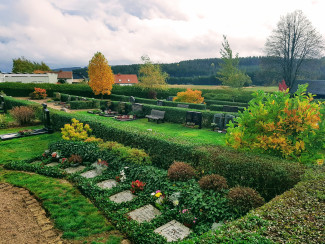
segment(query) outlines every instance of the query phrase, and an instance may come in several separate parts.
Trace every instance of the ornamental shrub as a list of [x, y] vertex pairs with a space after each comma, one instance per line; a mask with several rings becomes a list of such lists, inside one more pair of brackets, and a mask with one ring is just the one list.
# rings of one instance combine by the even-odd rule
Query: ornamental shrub
[[83, 160], [81, 156], [74, 154], [72, 154], [68, 159], [69, 162], [72, 163], [77, 163], [81, 164]]
[[202, 97], [202, 91], [197, 90], [187, 89], [187, 91], [183, 92], [178, 92], [176, 97], [174, 98], [173, 99], [174, 102], [179, 102], [194, 103], [199, 104], [203, 103], [204, 99], [204, 97]]
[[35, 92], [30, 93], [31, 100], [32, 99], [45, 99], [47, 97], [46, 90], [41, 88], [36, 88], [35, 86], [34, 91]]
[[17, 122], [20, 125], [25, 125], [30, 124], [30, 123], [34, 118], [35, 120], [35, 113], [33, 109], [33, 108], [25, 106], [19, 106], [12, 108], [12, 110], [10, 112], [13, 117]]
[[310, 94], [306, 95], [307, 85], [300, 85], [296, 93], [291, 97], [289, 93], [280, 91], [272, 93], [265, 93], [262, 91], [255, 92], [255, 98], [250, 101], [248, 109], [244, 111], [240, 115], [236, 120], [238, 127], [231, 123], [227, 134], [227, 144], [235, 148], [240, 148], [248, 150], [255, 150], [261, 152], [265, 152], [269, 154], [291, 159], [295, 159], [301, 162], [316, 162], [316, 159], [322, 157], [320, 153], [324, 145], [323, 140], [325, 136], [325, 126], [324, 115], [320, 113], [321, 107], [321, 103], [312, 102], [314, 96]]
[[244, 214], [251, 210], [251, 209], [259, 207], [263, 205], [264, 204], [264, 200], [260, 195], [258, 192], [251, 188], [238, 186], [230, 189], [227, 197], [228, 197], [229, 202], [235, 210], [242, 214]]
[[170, 180], [175, 180], [184, 181], [188, 180], [196, 176], [195, 170], [192, 166], [186, 163], [182, 162], [175, 162], [169, 167], [168, 172], [168, 174], [167, 175]]
[[201, 188], [201, 189], [208, 190], [214, 190], [219, 191], [228, 188], [227, 181], [224, 177], [217, 174], [210, 174], [212, 175], [207, 175], [202, 177], [198, 182]]
[[79, 141], [83, 141], [87, 139], [92, 131], [87, 123], [85, 126], [76, 119], [74, 118], [70, 121], [72, 121], [72, 124], [65, 124], [64, 128], [61, 128], [62, 139], [66, 140]]

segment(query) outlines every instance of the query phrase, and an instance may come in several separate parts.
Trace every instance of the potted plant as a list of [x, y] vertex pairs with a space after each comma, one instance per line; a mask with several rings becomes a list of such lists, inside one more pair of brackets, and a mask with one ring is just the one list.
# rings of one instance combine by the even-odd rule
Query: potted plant
[[74, 154], [73, 154], [69, 157], [68, 162], [69, 162], [71, 167], [75, 167], [79, 166], [82, 162], [82, 157], [78, 155]]
[[181, 223], [182, 223], [186, 226], [190, 228], [195, 224], [196, 224], [197, 220], [197, 219], [192, 213], [190, 209], [184, 209], [179, 211], [180, 213], [179, 219]]
[[147, 184], [138, 180], [135, 181], [132, 181], [131, 186], [131, 191], [132, 193], [136, 193], [140, 191], [143, 191], [144, 187]]

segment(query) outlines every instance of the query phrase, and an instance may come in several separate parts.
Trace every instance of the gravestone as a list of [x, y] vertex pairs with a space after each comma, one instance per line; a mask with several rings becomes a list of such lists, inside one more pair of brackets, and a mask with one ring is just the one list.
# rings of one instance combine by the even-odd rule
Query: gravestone
[[227, 114], [225, 115], [224, 124], [224, 129], [226, 129], [230, 126], [226, 125], [231, 121], [234, 123], [235, 116]]
[[143, 104], [135, 103], [133, 104], [132, 105], [132, 112], [143, 112]]
[[163, 104], [163, 100], [157, 100], [157, 106], [165, 106]]
[[163, 236], [167, 239], [167, 242], [177, 241], [178, 240], [182, 240], [187, 237], [190, 233], [191, 232], [189, 228], [180, 223], [175, 220], [173, 220], [153, 231]]
[[161, 215], [161, 212], [157, 209], [152, 206], [152, 205], [149, 204], [144, 206], [129, 213], [128, 214], [131, 218], [131, 219], [135, 220], [140, 223], [147, 222], [145, 221], [149, 222], [157, 216]]
[[126, 103], [124, 102], [119, 102], [118, 105], [117, 110], [119, 114], [126, 114]]
[[129, 97], [129, 102], [133, 104], [135, 103], [135, 98], [132, 96]]
[[173, 101], [173, 98], [176, 96], [167, 96], [169, 97], [165, 100], [169, 101]]
[[81, 176], [86, 178], [88, 179], [96, 177], [100, 175], [101, 175], [101, 171], [100, 173], [95, 170], [92, 170], [85, 172], [81, 174]]
[[4, 99], [4, 98], [1, 94], [0, 99], [0, 113], [6, 113], [7, 112], [6, 105]]
[[189, 108], [189, 105], [185, 104], [177, 104], [177, 107], [184, 108]]
[[50, 163], [45, 166], [49, 167], [53, 167], [59, 165], [59, 163], [55, 162], [51, 163]]
[[83, 166], [80, 166], [76, 167], [71, 167], [64, 169], [65, 172], [69, 174], [73, 174], [81, 171], [85, 169], [87, 167]]
[[121, 192], [114, 195], [108, 198], [112, 201], [116, 203], [120, 203], [127, 202], [133, 200], [136, 196], [132, 194], [130, 190], [126, 190], [126, 191]]
[[71, 95], [69, 95], [67, 101], [68, 104], [71, 100]]
[[53, 133], [53, 129], [51, 125], [50, 116], [50, 112], [47, 108], [47, 104], [44, 103], [42, 104], [43, 108], [43, 120], [45, 132], [46, 130], [49, 133]]
[[213, 118], [212, 129], [216, 128], [218, 130], [223, 130], [224, 128], [224, 114], [218, 113], [219, 114], [215, 114]]
[[186, 116], [186, 124], [189, 123], [194, 123], [195, 125], [199, 125], [199, 129], [203, 128], [202, 127], [202, 114], [201, 112], [187, 111]]
[[117, 186], [117, 182], [115, 180], [111, 179], [98, 183], [97, 182], [97, 186], [102, 189], [110, 189], [116, 186]]

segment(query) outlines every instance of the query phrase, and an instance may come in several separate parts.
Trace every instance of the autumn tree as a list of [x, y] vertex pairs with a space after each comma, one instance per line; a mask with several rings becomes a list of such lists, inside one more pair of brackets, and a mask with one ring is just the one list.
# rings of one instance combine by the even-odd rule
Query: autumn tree
[[220, 65], [220, 69], [217, 73], [218, 77], [217, 78], [222, 81], [222, 85], [229, 86], [233, 88], [239, 88], [243, 87], [245, 83], [247, 84], [251, 84], [252, 82], [250, 77], [238, 68], [239, 64], [239, 60], [238, 53], [234, 57], [226, 36], [223, 36], [224, 40], [222, 44], [222, 48], [220, 52], [222, 58], [222, 62], [218, 65]]
[[45, 71], [49, 71], [51, 70], [48, 65], [47, 65], [43, 62], [39, 63], [28, 60], [24, 57], [20, 57], [22, 58], [13, 59], [13, 65], [12, 72], [15, 73], [32, 73], [36, 70]]
[[161, 65], [152, 63], [152, 62], [148, 56], [142, 56], [141, 58], [144, 63], [145, 64], [140, 65], [139, 74], [139, 86], [143, 88], [146, 88], [150, 90], [162, 90], [167, 89], [167, 85], [166, 80], [168, 78], [168, 74], [167, 73], [162, 71], [160, 66]]
[[93, 91], [95, 95], [97, 95], [101, 94], [103, 99], [103, 95], [106, 94], [108, 95], [111, 94], [112, 87], [114, 83], [114, 75], [112, 71], [110, 65], [109, 67], [108, 62], [103, 54], [99, 52], [97, 52], [89, 62], [88, 70], [89, 80], [89, 85]]
[[311, 23], [306, 17], [301, 10], [297, 10], [292, 13], [290, 13], [285, 16], [281, 17], [280, 21], [278, 22], [277, 27], [272, 33], [265, 44], [265, 49], [267, 56], [279, 59], [279, 62], [274, 63], [274, 67], [279, 71], [289, 88], [291, 89], [301, 71], [302, 68], [308, 59], [314, 59], [321, 56], [324, 45], [324, 41], [321, 35], [316, 30]]
[[202, 97], [202, 91], [197, 90], [187, 89], [186, 91], [182, 92], [178, 92], [176, 97], [173, 98], [173, 101], [177, 102], [194, 103], [199, 104], [203, 103], [204, 99], [204, 97]]

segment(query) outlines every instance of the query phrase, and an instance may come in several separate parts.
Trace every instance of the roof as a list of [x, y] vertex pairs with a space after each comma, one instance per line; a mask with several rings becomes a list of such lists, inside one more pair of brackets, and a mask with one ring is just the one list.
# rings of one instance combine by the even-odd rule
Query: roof
[[325, 80], [297, 80], [294, 84], [290, 92], [292, 93], [296, 92], [299, 84], [304, 84], [308, 83], [309, 85], [307, 89], [307, 92], [311, 93], [315, 95], [321, 96], [325, 96]]
[[58, 72], [58, 79], [72, 79], [73, 77], [72, 71], [62, 71]]
[[137, 75], [133, 74], [116, 74], [118, 75], [114, 75], [115, 83], [118, 84], [137, 84], [138, 82], [138, 80]]

